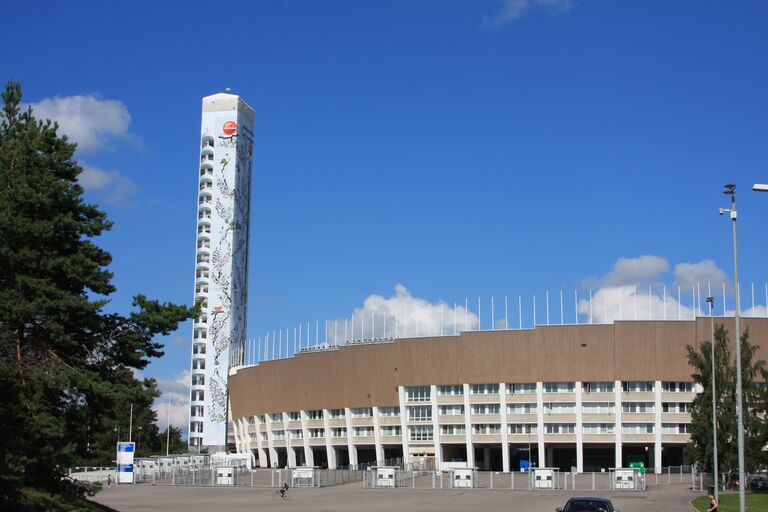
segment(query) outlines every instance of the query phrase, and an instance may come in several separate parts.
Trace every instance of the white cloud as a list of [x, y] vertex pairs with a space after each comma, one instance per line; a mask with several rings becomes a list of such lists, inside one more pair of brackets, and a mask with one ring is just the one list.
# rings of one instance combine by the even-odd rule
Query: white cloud
[[675, 286], [679, 286], [686, 290], [692, 287], [706, 283], [710, 283], [715, 286], [721, 286], [723, 282], [728, 283], [728, 278], [724, 271], [718, 267], [712, 260], [702, 260], [701, 262], [695, 263], [679, 263], [674, 267]]
[[391, 338], [396, 335], [401, 338], [443, 334], [447, 335], [478, 328], [478, 315], [470, 311], [463, 305], [455, 305], [440, 301], [433, 302], [413, 296], [403, 284], [396, 284], [394, 295], [387, 298], [376, 294], [368, 296], [364, 301], [362, 307], [355, 309], [350, 317], [328, 321], [328, 343], [342, 343], [346, 340], [380, 338]]
[[[705, 299], [710, 292], [717, 296], [729, 277], [711, 259], [698, 262], [676, 264], [674, 268], [675, 283], [670, 286], [664, 282], [664, 275], [669, 269], [669, 263], [665, 258], [653, 255], [646, 255], [635, 258], [619, 258], [610, 272], [599, 278], [590, 278], [585, 281], [588, 288], [597, 288], [592, 294], [592, 303], [586, 298], [580, 298], [577, 311], [587, 322], [591, 318], [596, 323], [612, 322], [616, 320], [650, 319], [659, 320], [693, 319], [695, 315], [708, 315], [708, 310]], [[722, 303], [716, 312], [722, 315]], [[761, 310], [757, 307], [754, 312], [759, 316]]]
[[121, 205], [126, 203], [126, 201], [138, 191], [138, 187], [126, 176], [116, 170], [104, 170], [87, 164], [83, 164], [83, 172], [79, 175], [78, 180], [81, 186], [87, 191], [94, 192], [104, 199], [105, 202], [115, 205]]
[[586, 322], [603, 323], [609, 323], [619, 320], [645, 320], [649, 319], [660, 320], [693, 319], [695, 308], [685, 304], [685, 297], [677, 298], [676, 291], [663, 287], [629, 286], [611, 286], [601, 288], [592, 293], [591, 305], [588, 298], [579, 298], [578, 312]]
[[660, 282], [664, 273], [669, 270], [669, 263], [665, 258], [652, 255], [644, 255], [636, 258], [619, 258], [614, 265], [612, 270], [603, 276], [598, 278], [593, 277], [585, 279], [583, 283], [584, 287], [589, 288], [597, 288], [605, 286], [642, 285], [656, 284]]
[[490, 21], [490, 25], [496, 27], [516, 21], [532, 9], [545, 9], [555, 13], [569, 11], [574, 5], [572, 0], [502, 0], [501, 8], [495, 14]]
[[49, 119], [59, 122], [60, 128], [60, 133], [68, 136], [72, 141], [77, 143], [79, 152], [92, 152], [108, 146], [110, 142], [116, 140], [131, 141], [135, 142], [139, 139], [133, 134], [129, 132], [131, 118], [127, 108], [122, 102], [115, 100], [105, 100], [91, 95], [87, 96], [77, 95], [76, 96], [47, 98], [31, 105], [35, 117], [40, 120]]
[[168, 403], [170, 397], [170, 424], [182, 430], [182, 435], [186, 437], [188, 429], [190, 385], [191, 372], [187, 370], [180, 373], [171, 379], [157, 379], [157, 384], [162, 394], [153, 404], [153, 408], [157, 413], [158, 418], [157, 422], [159, 430], [164, 431], [168, 422]]

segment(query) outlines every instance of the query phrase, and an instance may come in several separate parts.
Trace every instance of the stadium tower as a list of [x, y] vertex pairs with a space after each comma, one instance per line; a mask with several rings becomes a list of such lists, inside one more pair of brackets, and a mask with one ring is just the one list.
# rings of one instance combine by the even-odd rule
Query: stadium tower
[[227, 381], [230, 359], [230, 350], [243, 343], [246, 334], [249, 226], [254, 110], [239, 97], [225, 92], [203, 97], [200, 151], [195, 272], [195, 300], [201, 303], [202, 309], [193, 326], [191, 365], [191, 387], [188, 442], [191, 450], [198, 451], [204, 447], [213, 452], [226, 446], [228, 402], [227, 397]]

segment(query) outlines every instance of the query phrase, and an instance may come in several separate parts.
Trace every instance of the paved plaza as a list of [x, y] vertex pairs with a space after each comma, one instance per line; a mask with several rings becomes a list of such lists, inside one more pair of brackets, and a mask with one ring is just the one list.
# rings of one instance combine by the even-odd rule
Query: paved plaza
[[689, 501], [697, 495], [684, 486], [665, 486], [651, 489], [645, 492], [600, 492], [558, 491], [540, 492], [479, 489], [467, 490], [379, 489], [363, 489], [361, 482], [340, 486], [315, 489], [290, 489], [288, 499], [281, 500], [274, 489], [243, 487], [232, 488], [135, 485], [106, 488], [93, 499], [120, 512], [182, 511], [187, 512], [220, 512], [257, 510], [355, 512], [395, 511], [400, 512], [453, 512], [530, 511], [553, 512], [571, 496], [588, 494], [609, 497], [620, 512], [645, 512], [649, 510], [671, 512], [691, 512]]

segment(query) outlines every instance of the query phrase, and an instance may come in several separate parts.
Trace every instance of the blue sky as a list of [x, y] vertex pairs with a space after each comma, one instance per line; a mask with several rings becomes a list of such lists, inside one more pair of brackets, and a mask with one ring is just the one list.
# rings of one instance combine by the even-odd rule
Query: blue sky
[[[78, 159], [85, 165], [87, 197], [105, 207], [116, 227], [99, 241], [114, 255], [116, 293], [110, 307], [125, 311], [136, 292], [174, 302], [192, 302], [200, 98], [230, 86], [256, 109], [248, 329], [251, 336], [303, 322], [348, 316], [372, 294], [392, 297], [399, 282], [415, 297], [430, 302], [538, 294], [622, 285], [687, 283], [692, 276], [732, 276], [730, 225], [715, 210], [728, 204], [721, 187], [729, 181], [738, 184], [741, 283], [756, 282], [760, 305], [766, 274], [768, 195], [751, 192], [753, 182], [768, 182], [768, 2], [621, 2], [592, 0], [364, 1], [341, 2], [160, 3], [18, 2], [4, 7], [6, 45], [0, 50], [0, 78], [22, 80], [26, 101], [59, 120], [80, 145]], [[167, 355], [146, 370], [177, 398], [185, 396], [179, 384], [189, 364], [190, 324], [167, 339]]]

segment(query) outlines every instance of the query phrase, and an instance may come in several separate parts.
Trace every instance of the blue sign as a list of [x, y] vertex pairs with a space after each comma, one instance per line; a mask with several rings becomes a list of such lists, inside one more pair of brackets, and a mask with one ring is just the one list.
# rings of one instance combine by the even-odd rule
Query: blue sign
[[530, 467], [530, 463], [529, 461], [525, 459], [521, 459], [520, 462], [520, 470], [521, 472], [525, 472], [529, 471]]
[[134, 473], [134, 461], [135, 443], [131, 442], [119, 442], [117, 445], [117, 483], [133, 483]]

